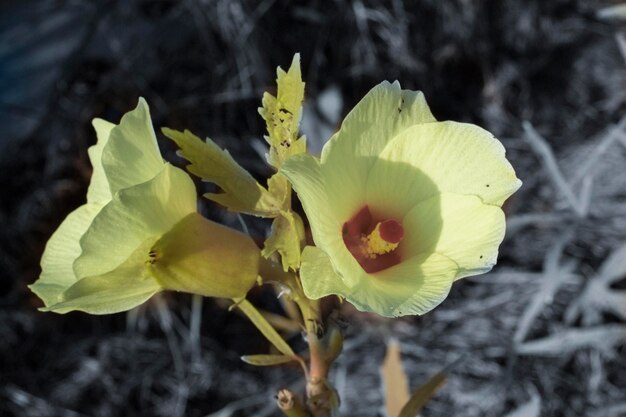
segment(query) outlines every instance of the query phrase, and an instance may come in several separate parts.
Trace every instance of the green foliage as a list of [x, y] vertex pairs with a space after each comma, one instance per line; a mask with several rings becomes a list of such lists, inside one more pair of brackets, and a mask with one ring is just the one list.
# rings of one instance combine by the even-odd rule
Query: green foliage
[[297, 358], [283, 355], [258, 354], [256, 355], [246, 355], [241, 357], [242, 361], [255, 366], [272, 366], [279, 365], [291, 362], [296, 360]]
[[277, 71], [277, 95], [273, 96], [269, 93], [264, 93], [259, 113], [266, 122], [267, 130], [269, 135], [265, 137], [270, 146], [268, 161], [272, 166], [279, 168], [285, 160], [291, 156], [306, 152], [306, 140], [304, 136], [298, 138], [299, 123], [301, 117], [305, 83], [301, 81], [300, 56], [296, 54], [287, 73], [279, 67]]
[[299, 215], [291, 210], [281, 211], [279, 216], [275, 218], [272, 224], [272, 230], [270, 235], [265, 242], [265, 246], [261, 254], [267, 258], [277, 251], [280, 255], [284, 271], [289, 269], [296, 270], [300, 267], [301, 247], [305, 239], [303, 222]]
[[240, 309], [266, 338], [269, 341], [285, 356], [293, 357], [296, 355], [287, 343], [255, 307], [246, 299], [240, 299], [236, 301], [236, 307]]
[[191, 163], [187, 167], [188, 171], [206, 181], [213, 182], [225, 192], [221, 193], [208, 193], [204, 195], [207, 199], [217, 202], [232, 211], [245, 213], [263, 217], [275, 217], [282, 207], [282, 202], [280, 197], [284, 194], [283, 190], [277, 191], [275, 196], [262, 186], [243, 168], [237, 163], [227, 151], [222, 149], [208, 138], [204, 142], [197, 136], [187, 130], [182, 132], [167, 128], [162, 128], [163, 133], [180, 147], [181, 155]]

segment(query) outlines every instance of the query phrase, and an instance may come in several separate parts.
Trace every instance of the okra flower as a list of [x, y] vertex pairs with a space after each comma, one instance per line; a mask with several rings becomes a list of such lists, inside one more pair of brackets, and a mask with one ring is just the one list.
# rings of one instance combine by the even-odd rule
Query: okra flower
[[314, 300], [333, 293], [344, 297], [359, 309], [390, 317], [426, 313], [444, 300], [454, 280], [489, 271], [496, 262], [499, 245], [504, 238], [505, 222], [502, 203], [522, 185], [505, 156], [504, 147], [490, 133], [474, 125], [454, 122], [439, 122], [433, 117], [421, 92], [401, 90], [398, 83], [383, 82], [370, 91], [347, 116], [340, 129], [324, 147], [320, 159], [307, 154], [290, 158], [281, 168], [297, 192], [309, 220], [316, 247], [308, 246], [303, 250], [300, 274], [305, 294]]
[[43, 310], [61, 313], [76, 310], [97, 314], [119, 312], [135, 307], [163, 289], [169, 289], [219, 297], [239, 297], [244, 295], [257, 279], [260, 251], [248, 236], [202, 218], [196, 211], [197, 199], [195, 187], [190, 177], [182, 170], [164, 162], [159, 151], [146, 102], [141, 98], [136, 109], [124, 115], [119, 126], [97, 118], [92, 122], [99, 141], [88, 150], [94, 173], [87, 194], [87, 203], [69, 214], [48, 242], [41, 261], [42, 271], [40, 279], [30, 287], [45, 303]]

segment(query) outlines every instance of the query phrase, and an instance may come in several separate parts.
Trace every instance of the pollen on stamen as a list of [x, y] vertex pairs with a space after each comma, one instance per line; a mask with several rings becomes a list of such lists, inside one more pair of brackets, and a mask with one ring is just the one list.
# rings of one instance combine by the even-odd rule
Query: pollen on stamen
[[395, 220], [385, 220], [385, 221], [377, 223], [373, 231], [368, 235], [362, 237], [364, 255], [370, 259], [374, 259], [378, 256], [388, 253], [396, 249], [404, 234], [403, 226]]
[[404, 236], [404, 230], [402, 224], [395, 219], [374, 218], [367, 204], [355, 212], [351, 218], [344, 223], [342, 230], [344, 242], [347, 248], [365, 271], [369, 273], [374, 273], [391, 267], [401, 262], [402, 258], [400, 251], [396, 250]]

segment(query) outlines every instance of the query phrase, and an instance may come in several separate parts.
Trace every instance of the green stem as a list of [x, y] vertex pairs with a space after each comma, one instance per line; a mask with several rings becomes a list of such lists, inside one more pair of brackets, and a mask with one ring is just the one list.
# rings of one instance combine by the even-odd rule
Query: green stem
[[321, 321], [319, 301], [306, 298], [303, 293], [300, 292], [294, 295], [294, 300], [301, 310], [306, 330], [309, 349], [309, 377], [307, 383], [307, 406], [313, 417], [329, 417], [338, 405], [338, 398], [336, 392], [328, 381], [328, 375], [330, 367], [330, 362], [327, 357], [324, 347], [318, 336], [318, 332]]

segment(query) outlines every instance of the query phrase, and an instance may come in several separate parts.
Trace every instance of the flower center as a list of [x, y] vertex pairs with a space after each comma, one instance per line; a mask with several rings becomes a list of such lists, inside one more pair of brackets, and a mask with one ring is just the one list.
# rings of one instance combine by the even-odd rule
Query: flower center
[[372, 215], [368, 206], [364, 206], [350, 219], [343, 226], [343, 239], [347, 248], [367, 273], [374, 273], [388, 268], [401, 262], [401, 257], [397, 249], [404, 235], [404, 229], [400, 222], [394, 219], [375, 219]]
[[364, 253], [368, 258], [375, 259], [378, 255], [382, 255], [390, 252], [396, 249], [403, 237], [404, 233], [402, 225], [395, 220], [387, 220], [377, 223], [374, 229], [369, 235], [360, 237], [363, 244], [363, 249]]

